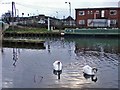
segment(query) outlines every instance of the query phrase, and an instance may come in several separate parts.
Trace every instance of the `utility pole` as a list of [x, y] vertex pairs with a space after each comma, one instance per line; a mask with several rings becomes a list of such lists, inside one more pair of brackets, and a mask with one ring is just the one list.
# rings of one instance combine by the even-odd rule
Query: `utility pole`
[[24, 17], [24, 13], [22, 13], [22, 24], [24, 24], [23, 21], [24, 23], [23, 15]]
[[14, 30], [14, 15], [16, 18], [16, 11], [15, 2], [12, 2], [12, 30]]
[[66, 5], [68, 3], [69, 5], [69, 16], [71, 16], [71, 2], [66, 2], [65, 1]]
[[17, 17], [19, 17], [19, 9], [16, 9], [17, 13]]
[[14, 4], [16, 3], [12, 2], [12, 30], [14, 30]]
[[56, 11], [56, 15], [57, 13], [56, 17], [58, 20], [58, 11]]
[[66, 5], [68, 3], [69, 5], [69, 14], [70, 18], [69, 23], [71, 26], [71, 2], [66, 2], [65, 1]]
[[48, 16], [48, 31], [50, 31], [50, 18]]

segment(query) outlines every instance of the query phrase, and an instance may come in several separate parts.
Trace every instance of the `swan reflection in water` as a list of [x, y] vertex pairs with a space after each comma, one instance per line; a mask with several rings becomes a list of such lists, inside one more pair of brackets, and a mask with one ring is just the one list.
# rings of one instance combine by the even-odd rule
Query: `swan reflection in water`
[[53, 74], [58, 75], [58, 79], [60, 79], [60, 74], [62, 74], [62, 70], [56, 71], [58, 70], [53, 70]]
[[87, 79], [92, 79], [90, 80], [96, 82], [98, 79], [96, 75], [89, 75], [85, 73], [83, 73], [83, 76]]

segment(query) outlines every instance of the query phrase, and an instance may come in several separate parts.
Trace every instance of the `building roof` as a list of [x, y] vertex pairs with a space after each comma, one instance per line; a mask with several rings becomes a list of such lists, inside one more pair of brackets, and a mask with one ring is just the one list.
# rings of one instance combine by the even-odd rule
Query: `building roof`
[[74, 10], [95, 10], [95, 9], [100, 10], [103, 9], [101, 10], [105, 9], [103, 10], [108, 9], [120, 9], [120, 7], [102, 7], [100, 8], [77, 8]]
[[71, 16], [69, 16], [65, 19], [61, 19], [65, 21], [74, 20]]

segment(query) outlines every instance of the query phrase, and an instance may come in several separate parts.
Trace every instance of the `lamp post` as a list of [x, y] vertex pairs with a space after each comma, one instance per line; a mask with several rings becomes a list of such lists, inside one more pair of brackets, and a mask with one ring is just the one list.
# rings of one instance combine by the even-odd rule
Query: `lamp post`
[[68, 3], [69, 5], [69, 16], [71, 16], [71, 2], [66, 2], [65, 1], [66, 5]]
[[69, 23], [71, 26], [71, 2], [66, 2], [65, 1], [66, 5], [68, 3], [69, 5], [69, 14], [70, 18]]
[[[15, 3], [16, 2], [12, 2], [12, 30], [14, 30], [14, 13], [15, 5], [14, 7]], [[16, 12], [15, 13], [16, 15]]]
[[57, 16], [55, 17], [58, 18], [58, 11], [56, 11]]
[[19, 11], [20, 10], [16, 9], [17, 13], [17, 17], [19, 17]]
[[24, 19], [23, 20], [24, 13], [22, 13], [22, 24], [25, 24], [23, 23]]

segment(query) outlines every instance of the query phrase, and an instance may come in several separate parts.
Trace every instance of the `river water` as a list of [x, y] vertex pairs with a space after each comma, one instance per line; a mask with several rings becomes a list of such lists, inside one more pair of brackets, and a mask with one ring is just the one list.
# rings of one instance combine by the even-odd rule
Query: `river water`
[[[118, 88], [118, 61], [120, 56], [120, 52], [118, 44], [118, 39], [102, 38], [88, 38], [68, 37], [66, 38], [62, 37], [56, 38], [52, 38], [48, 37], [50, 38], [41, 38], [45, 40], [44, 46], [45, 48], [39, 47], [41, 48], [36, 49], [32, 48], [25, 48], [21, 47], [17, 48], [9, 47], [3, 47], [2, 60], [2, 87], [5, 88]], [[82, 67], [86, 65], [88, 65], [92, 67], [96, 67], [98, 70], [95, 76], [96, 76], [97, 80], [93, 80], [92, 77], [86, 76], [83, 75]], [[53, 73], [53, 67], [52, 65], [55, 60], [59, 60], [63, 63], [63, 68], [60, 81], [58, 80], [56, 75], [54, 74]]]

